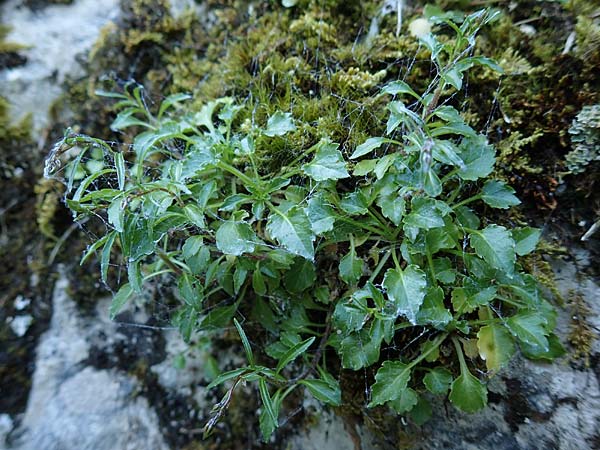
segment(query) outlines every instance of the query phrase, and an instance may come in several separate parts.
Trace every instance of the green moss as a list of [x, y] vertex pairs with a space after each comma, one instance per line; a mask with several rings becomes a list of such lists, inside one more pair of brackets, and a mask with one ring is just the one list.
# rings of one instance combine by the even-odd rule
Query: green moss
[[592, 353], [592, 346], [597, 336], [592, 325], [588, 322], [588, 317], [592, 312], [580, 293], [572, 290], [569, 294], [569, 300], [568, 305], [571, 311], [570, 315], [572, 319], [570, 325], [570, 329], [568, 337], [568, 341], [572, 348], [571, 356], [575, 360], [581, 360], [586, 368], [590, 368], [590, 357]]

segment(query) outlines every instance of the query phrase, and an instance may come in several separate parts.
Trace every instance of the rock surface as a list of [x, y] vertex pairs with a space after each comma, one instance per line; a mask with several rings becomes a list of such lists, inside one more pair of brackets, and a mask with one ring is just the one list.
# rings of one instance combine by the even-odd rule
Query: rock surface
[[[38, 349], [33, 383], [26, 411], [17, 430], [12, 433], [10, 448], [22, 450], [43, 449], [47, 450], [72, 449], [106, 450], [127, 449], [166, 449], [156, 414], [149, 406], [146, 399], [135, 394], [141, 388], [136, 379], [113, 370], [98, 370], [86, 364], [99, 329], [106, 335], [119, 337], [115, 324], [103, 320], [101, 313], [94, 319], [81, 317], [76, 305], [66, 293], [68, 287], [64, 277], [56, 283], [53, 301], [53, 315], [49, 330], [41, 337]], [[99, 302], [99, 310], [108, 308], [107, 302]]]
[[39, 10], [32, 10], [23, 5], [21, 0], [8, 0], [1, 6], [0, 15], [4, 23], [12, 27], [6, 39], [29, 47], [21, 52], [27, 61], [24, 65], [0, 71], [0, 94], [8, 99], [12, 106], [12, 115], [16, 120], [28, 113], [32, 113], [34, 130], [41, 131], [48, 125], [48, 110], [52, 103], [62, 93], [61, 86], [67, 76], [75, 78], [83, 75], [83, 70], [77, 58], [89, 50], [97, 39], [100, 29], [108, 22], [117, 18], [119, 13], [118, 0], [77, 0], [70, 5], [51, 5]]

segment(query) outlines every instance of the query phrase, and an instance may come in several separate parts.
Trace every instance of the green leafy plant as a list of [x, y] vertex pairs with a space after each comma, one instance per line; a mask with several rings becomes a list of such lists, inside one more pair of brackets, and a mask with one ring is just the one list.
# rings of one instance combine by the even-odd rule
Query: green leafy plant
[[[121, 285], [111, 304], [112, 318], [153, 283], [173, 287], [170, 302], [178, 308], [172, 319], [187, 342], [199, 334], [218, 333], [234, 324], [246, 356], [247, 365], [218, 375], [208, 387], [227, 386], [205, 429], [207, 435], [229, 407], [235, 390], [244, 382], [256, 382], [261, 403], [260, 426], [265, 441], [275, 432], [284, 400], [301, 386], [322, 403], [341, 406], [340, 369], [374, 371], [367, 407], [384, 405], [421, 423], [431, 410], [428, 404], [431, 395], [446, 396], [460, 410], [473, 413], [487, 404], [484, 372], [494, 373], [506, 365], [518, 346], [527, 357], [552, 360], [562, 349], [554, 333], [555, 311], [543, 297], [534, 277], [523, 272], [517, 258], [534, 251], [541, 231], [529, 227], [508, 229], [478, 215], [485, 208], [506, 209], [519, 203], [511, 187], [491, 178], [496, 152], [483, 136], [470, 127], [448, 99], [462, 88], [465, 74], [473, 67], [501, 70], [491, 59], [471, 55], [477, 31], [495, 16], [483, 10], [456, 24], [442, 14], [428, 19], [455, 34], [444, 42], [431, 33], [420, 38], [435, 68], [429, 89], [419, 94], [401, 80], [386, 84], [379, 93], [390, 114], [382, 136], [373, 136], [349, 152], [325, 137], [275, 169], [257, 159], [271, 140], [283, 139], [298, 128], [290, 112], [276, 112], [259, 124], [239, 119], [248, 106], [227, 97], [209, 102], [195, 112], [181, 105], [191, 97], [177, 94], [166, 98], [155, 114], [145, 106], [142, 88], [129, 86], [125, 93], [100, 93], [117, 100], [120, 112], [110, 128], [117, 130], [138, 127], [130, 152], [120, 152], [104, 141], [68, 132], [49, 157], [47, 172], [52, 173], [67, 150], [76, 147], [78, 152], [66, 162], [67, 204], [79, 221], [93, 215], [105, 218], [108, 232], [89, 247], [81, 262], [99, 252], [102, 280], [107, 280], [111, 258], [121, 257], [129, 280]], [[85, 153], [102, 150], [105, 164], [91, 174], [81, 170]]]

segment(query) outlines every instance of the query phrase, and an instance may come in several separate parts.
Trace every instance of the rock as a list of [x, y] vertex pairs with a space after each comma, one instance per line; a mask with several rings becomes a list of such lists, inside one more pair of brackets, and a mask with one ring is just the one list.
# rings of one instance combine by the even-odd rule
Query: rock
[[26, 333], [33, 321], [33, 317], [30, 315], [20, 315], [15, 317], [10, 320], [9, 324], [15, 335], [19, 337], [23, 337]]
[[21, 5], [21, 0], [8, 0], [2, 5], [0, 13], [3, 23], [13, 27], [6, 40], [30, 46], [21, 52], [26, 59], [26, 64], [0, 71], [0, 94], [8, 99], [12, 107], [12, 115], [15, 121], [27, 113], [33, 113], [34, 129], [38, 132], [48, 126], [48, 110], [53, 101], [62, 93], [61, 85], [67, 76], [74, 77], [82, 76], [84, 72], [77, 60], [78, 55], [88, 51], [96, 40], [100, 30], [109, 20], [115, 20], [120, 11], [118, 0], [77, 0], [69, 5], [51, 5], [40, 10], [34, 11]]
[[12, 449], [25, 450], [41, 449], [50, 450], [74, 450], [167, 449], [160, 432], [160, 425], [156, 414], [145, 398], [135, 395], [140, 387], [137, 379], [114, 370], [99, 370], [85, 364], [89, 355], [91, 337], [96, 335], [98, 328], [104, 328], [107, 335], [117, 335], [116, 325], [80, 315], [75, 304], [66, 294], [67, 284], [63, 276], [56, 284], [53, 301], [53, 315], [49, 330], [40, 338], [32, 387], [26, 411], [17, 430], [12, 433]]
[[[591, 368], [570, 360], [570, 354], [551, 364], [532, 361], [519, 356], [498, 377], [504, 386], [488, 409], [474, 415], [462, 415], [449, 406], [445, 415], [443, 405], [439, 405], [433, 419], [422, 428], [422, 439], [419, 443], [419, 449], [493, 450], [534, 450], [539, 449], [582, 450], [598, 448], [600, 443], [600, 391], [597, 362], [600, 354], [600, 342], [596, 338], [592, 345]], [[579, 292], [591, 311], [586, 319], [597, 335], [600, 328], [600, 287], [582, 273], [584, 268], [591, 263], [588, 253], [574, 249], [575, 262], [554, 261], [553, 268], [556, 275], [557, 286], [566, 299], [571, 291]], [[569, 308], [559, 308], [556, 332], [564, 344], [569, 333], [572, 320]]]

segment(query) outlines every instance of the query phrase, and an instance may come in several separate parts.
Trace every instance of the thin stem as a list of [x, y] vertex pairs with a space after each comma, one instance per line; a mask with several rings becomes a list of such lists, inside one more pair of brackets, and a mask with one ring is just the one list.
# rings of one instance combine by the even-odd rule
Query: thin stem
[[479, 194], [474, 196], [473, 196], [466, 199], [452, 206], [452, 209], [455, 209], [459, 207], [470, 203], [477, 200], [481, 199], [481, 194]]
[[235, 176], [246, 184], [246, 185], [255, 186], [255, 180], [254, 180], [240, 171], [238, 169], [223, 161], [219, 161], [217, 164], [218, 167], [226, 171]]
[[370, 277], [368, 281], [372, 283], [379, 274], [387, 262], [390, 256], [391, 256], [392, 251], [390, 248], [384, 255], [380, 260], [378, 264], [373, 272]]

